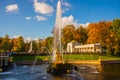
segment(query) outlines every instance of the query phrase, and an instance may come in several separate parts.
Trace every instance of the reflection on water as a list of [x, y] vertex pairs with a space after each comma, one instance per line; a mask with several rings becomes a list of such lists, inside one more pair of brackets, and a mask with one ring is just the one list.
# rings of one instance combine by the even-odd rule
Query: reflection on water
[[[103, 65], [88, 65], [86, 66], [84, 65], [85, 66], [79, 65], [79, 71], [83, 76], [85, 80], [120, 80], [120, 64], [107, 64]], [[81, 69], [81, 67], [84, 67], [84, 69]]]
[[[82, 80], [76, 77], [73, 77], [76, 75], [67, 75], [67, 76], [65, 75], [61, 77], [59, 76], [55, 77], [51, 75], [46, 73], [45, 67], [43, 65], [39, 65], [34, 67], [36, 68], [32, 71], [31, 70], [31, 66], [21, 66], [17, 67], [12, 70], [8, 72], [0, 73], [0, 80]], [[105, 65], [77, 65], [79, 69], [79, 73], [83, 76], [84, 80], [120, 80], [120, 64], [109, 64]]]
[[108, 65], [103, 65], [102, 67], [102, 71], [101, 72], [104, 79], [105, 80], [120, 80], [120, 64], [106, 64]]

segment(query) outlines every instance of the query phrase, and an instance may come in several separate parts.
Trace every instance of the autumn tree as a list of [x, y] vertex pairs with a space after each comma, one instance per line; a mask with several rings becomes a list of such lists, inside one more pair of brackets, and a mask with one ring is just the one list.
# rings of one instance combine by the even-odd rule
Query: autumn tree
[[18, 37], [13, 39], [13, 46], [12, 51], [17, 52], [21, 52], [25, 51], [25, 49], [24, 38], [21, 36]]
[[6, 51], [10, 51], [11, 49], [9, 44], [10, 44], [9, 40], [10, 41], [9, 35], [7, 33], [1, 42], [1, 49], [5, 51], [6, 53]]
[[24, 43], [25, 47], [25, 52], [28, 52], [30, 48], [30, 44], [31, 43], [28, 42]]
[[1, 43], [3, 38], [0, 36], [0, 45]]
[[103, 45], [101, 46], [106, 46], [107, 44], [106, 43], [106, 39], [110, 38], [109, 37], [109, 33], [110, 34], [109, 30], [111, 26], [111, 22], [102, 21], [102, 22], [97, 23], [93, 23], [89, 24], [88, 29], [87, 27], [88, 35], [87, 43], [100, 43]]
[[62, 31], [62, 40], [64, 47], [65, 48], [67, 44], [68, 43], [72, 41], [73, 39], [74, 41], [75, 28], [73, 25], [68, 25], [64, 27]]
[[12, 51], [14, 45], [14, 41], [15, 40], [11, 39], [9, 41], [9, 50]]
[[3, 39], [4, 38], [0, 37], [0, 52], [2, 52], [2, 45], [1, 44]]
[[77, 42], [84, 43], [86, 42], [87, 38], [87, 32], [86, 28], [85, 28], [82, 26], [78, 27], [75, 31], [74, 38]]
[[42, 39], [38, 39], [36, 43], [37, 43], [37, 49], [38, 49], [37, 51], [39, 54], [40, 50], [40, 49], [42, 45]]
[[18, 46], [17, 45], [18, 41], [17, 38], [14, 38], [13, 41], [13, 46], [12, 50], [13, 52], [17, 52], [18, 50]]

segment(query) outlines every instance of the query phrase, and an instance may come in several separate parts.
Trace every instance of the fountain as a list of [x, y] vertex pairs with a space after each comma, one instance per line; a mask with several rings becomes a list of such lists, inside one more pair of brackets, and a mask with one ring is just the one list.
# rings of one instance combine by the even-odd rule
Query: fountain
[[63, 60], [62, 45], [61, 39], [62, 37], [62, 32], [61, 31], [62, 27], [61, 14], [62, 16], [61, 11], [61, 4], [60, 0], [59, 0], [57, 4], [56, 18], [55, 25], [53, 32], [54, 37], [54, 41], [53, 54], [52, 61], [48, 67], [47, 70], [48, 73], [51, 73], [55, 75], [59, 75], [63, 74], [61, 75], [65, 74], [69, 74], [73, 72], [73, 70], [77, 71], [78, 70], [77, 67], [71, 64], [66, 62]]
[[29, 53], [33, 52], [32, 51], [32, 45], [33, 45], [31, 41], [30, 44], [30, 48], [28, 52]]
[[61, 27], [62, 29], [61, 20], [61, 5], [60, 0], [59, 0], [57, 6], [56, 18], [54, 30], [53, 29], [54, 40], [53, 53], [53, 60], [51, 61], [56, 62], [58, 62], [58, 60], [55, 60], [59, 58], [62, 62], [63, 62], [62, 58], [61, 60], [60, 57], [56, 57], [59, 56], [57, 55], [62, 56], [62, 52], [61, 51], [62, 47], [61, 42]]
[[[38, 58], [36, 57], [34, 61], [32, 66], [18, 66], [11, 70], [6, 72], [0, 72], [0, 80], [68, 80], [83, 80], [83, 77], [82, 78], [81, 75], [84, 76], [84, 80], [118, 80], [120, 79], [120, 75], [119, 70], [120, 64], [104, 65], [99, 65], [96, 67], [91, 66], [87, 65], [78, 65], [77, 67], [74, 65], [68, 63], [64, 60], [63, 59], [62, 47], [61, 42], [61, 24], [61, 6], [60, 0], [58, 1], [57, 10], [56, 19], [54, 31], [54, 43], [52, 59], [50, 62], [50, 64], [45, 64], [49, 67], [46, 68], [45, 65], [35, 65], [36, 62]], [[41, 48], [45, 48], [48, 52], [49, 53], [49, 50], [47, 48], [43, 47]], [[58, 76], [50, 75], [52, 74], [56, 74]], [[31, 47], [31, 48], [29, 52], [31, 52], [32, 48], [32, 46]], [[58, 75], [62, 75], [62, 77], [60, 76]], [[48, 55], [50, 55], [51, 58], [51, 54]], [[71, 54], [70, 57], [71, 59]], [[77, 70], [78, 68], [78, 72]], [[46, 71], [47, 69], [47, 73]], [[31, 44], [32, 45], [32, 42]], [[51, 74], [48, 74], [49, 73]]]

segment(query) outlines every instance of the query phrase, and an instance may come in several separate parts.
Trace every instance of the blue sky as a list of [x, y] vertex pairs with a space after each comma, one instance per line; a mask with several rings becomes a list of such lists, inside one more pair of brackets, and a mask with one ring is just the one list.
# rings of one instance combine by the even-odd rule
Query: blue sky
[[[31, 39], [38, 38], [45, 38], [52, 35], [51, 32], [53, 28], [55, 23], [56, 11], [57, 0], [0, 0], [0, 36], [4, 37], [7, 33], [12, 39], [14, 36], [18, 36], [20, 35], [24, 37], [25, 38], [33, 38]], [[69, 24], [74, 24], [75, 26], [79, 26], [80, 24], [84, 25], [93, 22], [97, 22], [105, 20], [107, 21], [111, 21], [116, 18], [120, 18], [120, 0], [63, 0], [61, 1], [62, 5], [62, 20], [64, 25]]]

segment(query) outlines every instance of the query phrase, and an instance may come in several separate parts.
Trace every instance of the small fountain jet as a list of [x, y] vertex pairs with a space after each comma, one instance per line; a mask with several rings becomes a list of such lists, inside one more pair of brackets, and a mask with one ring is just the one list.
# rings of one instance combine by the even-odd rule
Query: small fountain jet
[[28, 52], [29, 53], [33, 52], [32, 51], [32, 41], [30, 44], [30, 48]]

